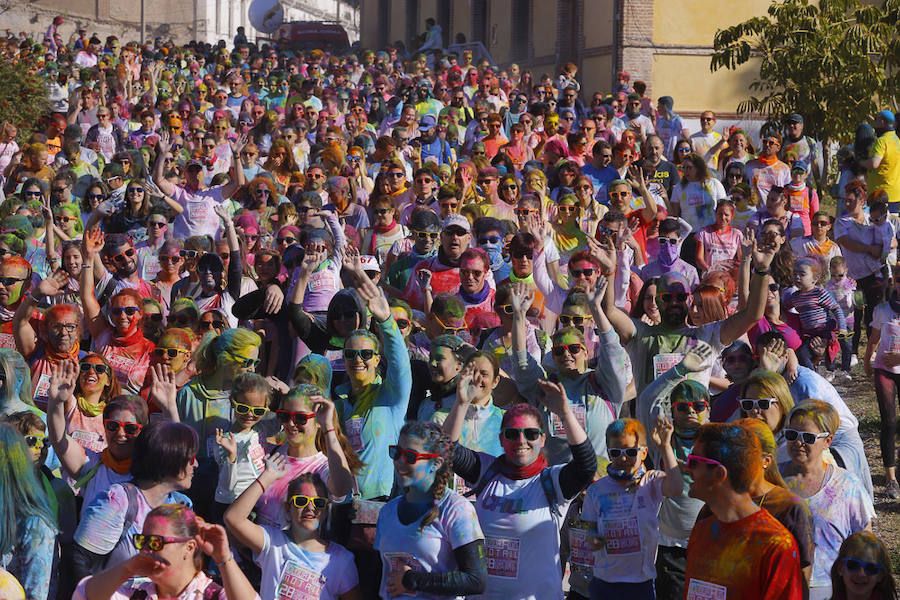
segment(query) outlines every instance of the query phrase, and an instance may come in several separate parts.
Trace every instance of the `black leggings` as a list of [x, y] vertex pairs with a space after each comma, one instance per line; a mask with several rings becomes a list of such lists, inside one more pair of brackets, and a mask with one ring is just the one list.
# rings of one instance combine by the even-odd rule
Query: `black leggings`
[[874, 369], [874, 386], [881, 420], [880, 445], [884, 467], [887, 468], [894, 467], [896, 463], [895, 441], [897, 429], [897, 403], [895, 399], [900, 391], [900, 374], [896, 374], [880, 369]]
[[858, 348], [860, 340], [862, 327], [864, 324], [867, 334], [867, 338], [871, 334], [871, 330], [870, 326], [875, 306], [884, 300], [885, 285], [885, 281], [881, 273], [876, 273], [857, 280], [857, 289], [863, 292], [864, 302], [864, 307], [856, 307], [854, 310], [854, 330], [852, 342], [853, 353], [858, 354]]

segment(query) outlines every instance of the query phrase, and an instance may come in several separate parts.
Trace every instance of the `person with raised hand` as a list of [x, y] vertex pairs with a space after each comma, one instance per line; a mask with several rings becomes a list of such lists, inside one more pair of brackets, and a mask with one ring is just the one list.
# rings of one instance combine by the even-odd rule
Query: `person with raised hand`
[[[133, 535], [130, 541], [139, 551], [129, 558], [81, 581], [73, 596], [73, 600], [123, 600], [140, 597], [175, 598], [195, 594], [211, 600], [258, 600], [258, 595], [233, 559], [225, 530], [222, 526], [206, 523], [185, 506], [178, 504], [165, 504], [155, 508], [147, 515], [141, 533]], [[222, 577], [224, 590], [203, 572], [203, 554], [209, 555]]]
[[262, 570], [260, 593], [263, 598], [291, 597], [298, 592], [298, 578], [308, 579], [311, 574], [318, 587], [318, 597], [351, 600], [357, 599], [358, 577], [353, 555], [341, 545], [323, 539], [322, 524], [329, 502], [329, 493], [323, 478], [313, 472], [306, 472], [291, 480], [281, 498], [283, 509], [288, 517], [288, 526], [261, 526], [248, 519], [253, 508], [263, 494], [278, 482], [289, 478], [290, 468], [286, 456], [275, 454], [265, 459], [264, 469], [256, 480], [235, 501], [224, 514], [229, 532], [253, 553], [255, 562]]
[[443, 425], [444, 432], [452, 439], [457, 440], [465, 446], [475, 451], [498, 455], [503, 451], [499, 441], [504, 410], [494, 405], [492, 395], [500, 381], [500, 373], [497, 361], [493, 354], [477, 351], [468, 357], [457, 380], [456, 400], [449, 409], [444, 408], [435, 412], [431, 420]]
[[[626, 356], [601, 306], [601, 301], [607, 289], [607, 277], [600, 276], [586, 294], [598, 336], [595, 359], [604, 367], [594, 370], [588, 368], [588, 356], [584, 334], [576, 327], [565, 327], [552, 334], [552, 355], [556, 380], [565, 387], [573, 412], [599, 455], [605, 455], [607, 426], [618, 418], [625, 398], [628, 379]], [[545, 375], [542, 367], [525, 349], [527, 313], [532, 301], [533, 291], [525, 283], [514, 285], [510, 299], [513, 315], [512, 345], [516, 366], [515, 380], [518, 392], [537, 405], [540, 391], [536, 384]], [[571, 459], [566, 445], [567, 433], [563, 424], [553, 412], [545, 411], [545, 428], [550, 435], [546, 451], [550, 464], [564, 463]]]
[[[781, 245], [776, 238], [754, 241], [752, 253], [753, 273], [750, 283], [750, 292], [746, 306], [726, 319], [697, 327], [687, 325], [688, 305], [691, 290], [688, 282], [679, 273], [669, 272], [659, 278], [656, 300], [660, 309], [661, 321], [658, 325], [649, 325], [631, 317], [615, 305], [612, 291], [609, 285], [602, 303], [603, 309], [623, 345], [631, 357], [636, 389], [639, 394], [654, 380], [683, 358], [684, 354], [699, 340], [712, 345], [715, 356], [742, 335], [763, 316], [767, 297], [770, 266]], [[592, 253], [596, 255], [607, 272], [614, 271], [616, 261], [615, 248], [590, 242]], [[707, 385], [712, 363], [712, 355], [705, 369], [692, 376]]]
[[448, 488], [452, 475], [453, 444], [435, 423], [410, 422], [405, 425], [396, 444], [389, 447], [397, 483], [403, 493], [386, 504], [379, 514], [376, 532], [375, 547], [382, 557], [382, 583], [379, 591], [382, 598], [454, 598], [477, 595], [484, 591], [487, 574], [483, 535], [473, 505], [462, 496]]
[[597, 460], [593, 447], [572, 408], [563, 385], [547, 381], [539, 381], [542, 390], [541, 403], [561, 421], [573, 459], [566, 464], [550, 466], [542, 453], [546, 441], [545, 418], [535, 407], [524, 403], [516, 404], [505, 413], [501, 426], [500, 442], [504, 451], [501, 456], [475, 452], [459, 444], [454, 448], [453, 469], [473, 490], [476, 513], [485, 536], [485, 554], [488, 560], [488, 575], [484, 597], [514, 600], [562, 598], [562, 567], [559, 554], [560, 528], [572, 499], [590, 483], [596, 470]]

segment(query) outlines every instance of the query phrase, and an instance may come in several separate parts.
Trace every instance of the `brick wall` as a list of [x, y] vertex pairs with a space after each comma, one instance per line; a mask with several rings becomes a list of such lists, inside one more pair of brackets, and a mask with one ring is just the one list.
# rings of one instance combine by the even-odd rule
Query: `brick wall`
[[645, 81], [648, 86], [648, 94], [651, 94], [652, 86], [653, 37], [654, 23], [654, 6], [655, 0], [619, 0], [620, 18], [617, 39], [617, 70], [623, 70], [629, 72], [631, 76], [631, 81], [638, 79]]

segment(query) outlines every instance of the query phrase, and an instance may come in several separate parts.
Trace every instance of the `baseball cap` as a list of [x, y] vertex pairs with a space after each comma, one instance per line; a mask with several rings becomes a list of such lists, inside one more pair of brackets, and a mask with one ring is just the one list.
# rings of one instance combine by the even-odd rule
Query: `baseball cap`
[[428, 131], [436, 126], [436, 120], [434, 116], [430, 114], [426, 114], [420, 121], [419, 128], [420, 131]]
[[888, 123], [893, 124], [895, 121], [895, 116], [893, 112], [889, 110], [881, 110], [877, 116], [882, 118]]
[[463, 228], [467, 233], [471, 233], [471, 226], [467, 218], [460, 214], [451, 214], [445, 218], [442, 225], [442, 229], [446, 229], [452, 226], [457, 226]]
[[789, 115], [786, 119], [787, 124], [788, 123], [798, 123], [802, 124], [804, 121], [802, 115], [801, 115], [797, 113], [794, 113]]
[[363, 270], [369, 272], [382, 272], [375, 257], [370, 255], [364, 255], [360, 257], [361, 266]]
[[805, 173], [809, 171], [809, 166], [806, 161], [801, 159], [794, 162], [791, 167], [791, 172], [801, 170]]

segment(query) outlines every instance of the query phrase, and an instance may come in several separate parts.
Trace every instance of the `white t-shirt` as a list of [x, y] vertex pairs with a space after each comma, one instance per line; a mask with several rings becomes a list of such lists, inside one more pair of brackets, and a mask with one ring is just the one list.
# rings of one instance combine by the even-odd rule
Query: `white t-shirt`
[[[97, 495], [109, 489], [112, 485], [132, 481], [131, 473], [119, 474], [106, 467], [104, 464], [100, 464], [94, 474], [83, 487], [78, 489], [75, 493], [83, 498], [81, 516], [83, 517], [86, 509]], [[101, 453], [85, 449], [86, 461], [76, 478], [67, 478], [68, 482], [73, 485], [84, 477], [96, 466], [101, 462]]]
[[260, 598], [279, 600], [334, 600], [358, 586], [359, 580], [353, 554], [341, 545], [330, 542], [324, 552], [312, 552], [304, 549], [289, 539], [285, 532], [274, 528], [263, 527], [264, 544], [260, 553], [254, 555], [253, 560], [262, 570], [260, 589]]
[[884, 360], [885, 354], [889, 352], [900, 352], [900, 314], [895, 313], [888, 302], [883, 302], [875, 307], [871, 324], [872, 328], [880, 330], [880, 338], [876, 356], [873, 363], [874, 367], [895, 374], [900, 373], [900, 366], [889, 367]]
[[607, 540], [605, 548], [595, 551], [593, 573], [596, 578], [612, 583], [640, 583], [656, 578], [655, 560], [659, 539], [658, 515], [663, 499], [662, 484], [665, 480], [663, 471], [651, 470], [643, 475], [635, 488], [629, 491], [610, 477], [604, 477], [592, 484], [587, 490], [582, 511], [582, 520], [596, 523], [598, 534]]
[[690, 140], [694, 152], [705, 158], [708, 168], [713, 169], [717, 169], [717, 163], [719, 152], [706, 156], [710, 149], [718, 143], [724, 137], [719, 132], [712, 131], [706, 135], [701, 131], [691, 135]]
[[[485, 538], [485, 552], [487, 560], [488, 578], [484, 594], [468, 597], [479, 600], [563, 600], [562, 569], [559, 556], [560, 528], [564, 517], [557, 515], [549, 506], [539, 476], [521, 480], [511, 480], [499, 474], [486, 485], [476, 501], [475, 507]], [[555, 496], [555, 504], [561, 514], [566, 515], [571, 500], [565, 499], [559, 484], [559, 475], [563, 465], [549, 467]], [[479, 479], [484, 476], [496, 457], [479, 452], [481, 471]]]
[[[454, 491], [447, 490], [439, 502], [439, 513], [436, 519], [430, 523], [420, 532], [420, 519], [405, 526], [399, 519], [398, 512], [402, 497], [395, 498], [386, 504], [379, 513], [374, 548], [380, 552], [382, 559], [382, 579], [380, 592], [381, 598], [387, 598], [386, 585], [391, 571], [408, 564], [414, 572], [441, 573], [459, 570], [453, 551], [458, 548], [484, 538], [474, 508], [470, 502]], [[448, 598], [425, 593], [392, 597], [411, 600]]]
[[242, 492], [254, 482], [265, 469], [264, 461], [266, 456], [266, 449], [263, 445], [265, 436], [263, 432], [251, 429], [244, 432], [229, 432], [234, 438], [237, 445], [237, 455], [234, 463], [229, 462], [227, 452], [213, 440], [213, 455], [219, 467], [218, 483], [215, 494], [216, 503], [232, 504]]
[[[834, 240], [839, 242], [841, 238], [847, 237], [852, 240], [869, 245], [882, 242], [877, 235], [877, 229], [870, 225], [867, 216], [863, 223], [859, 223], [852, 216], [844, 215], [835, 222], [834, 229]], [[842, 252], [847, 264], [848, 275], [857, 280], [879, 272], [881, 268], [881, 260], [866, 253], [852, 251], [842, 246]]]
[[173, 228], [174, 237], [182, 239], [199, 235], [210, 235], [215, 239], [219, 239], [220, 220], [213, 209], [214, 205], [223, 203], [222, 186], [191, 192], [180, 186], [175, 186], [172, 198], [183, 207], [184, 211], [175, 218]]
[[718, 202], [727, 197], [724, 187], [717, 179], [711, 178], [703, 182], [688, 182], [683, 179], [673, 187], [671, 198], [671, 202], [680, 206], [681, 217], [691, 225], [693, 231], [697, 232], [704, 227], [715, 223], [715, 210]]

